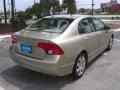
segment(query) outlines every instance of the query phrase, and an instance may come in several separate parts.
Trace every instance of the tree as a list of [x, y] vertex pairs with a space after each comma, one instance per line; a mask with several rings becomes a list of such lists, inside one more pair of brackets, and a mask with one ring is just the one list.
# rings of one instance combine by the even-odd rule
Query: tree
[[59, 5], [59, 0], [40, 0], [40, 3], [36, 3], [31, 7], [27, 8], [25, 11], [25, 18], [28, 19], [32, 18], [33, 15], [37, 16], [37, 18], [42, 18], [40, 17], [46, 16], [52, 14], [57, 14], [62, 11], [61, 8], [60, 3]]
[[18, 13], [17, 11], [17, 15], [15, 19], [16, 24], [23, 27], [25, 26], [25, 13], [23, 11], [19, 11]]
[[85, 13], [86, 11], [86, 9], [84, 8], [80, 8], [78, 11], [78, 13]]
[[64, 11], [67, 10], [67, 14], [75, 14], [76, 13], [76, 9], [75, 0], [63, 0], [62, 6]]
[[[59, 3], [59, 0], [40, 0], [40, 5], [42, 7], [42, 13], [45, 17], [46, 15], [50, 15], [50, 11], [52, 11], [52, 14], [55, 14], [56, 12], [60, 12], [61, 9], [60, 9], [61, 8]], [[52, 10], [51, 10], [52, 9]]]
[[60, 5], [58, 0], [50, 0], [51, 4], [51, 9], [52, 7], [53, 11], [52, 13], [55, 14], [59, 12], [60, 12]]
[[88, 14], [92, 14], [91, 11], [91, 9], [89, 8], [80, 8], [79, 10], [78, 8], [78, 13]]
[[16, 1], [12, 0], [11, 1], [11, 7], [12, 19], [12, 24], [14, 25], [15, 24], [14, 21], [14, 5], [15, 3], [14, 2]]
[[50, 15], [51, 4], [50, 0], [40, 0], [40, 6], [42, 7], [42, 11], [43, 13], [42, 12], [43, 16]]
[[6, 0], [3, 0], [4, 10], [5, 20], [5, 24], [7, 24], [7, 17], [6, 6]]
[[41, 17], [42, 9], [42, 8], [39, 3], [35, 3], [32, 7], [32, 11], [34, 12], [35, 16], [37, 16], [37, 18], [40, 18]]
[[33, 11], [32, 7], [30, 7], [26, 9], [24, 13], [25, 13], [25, 19], [31, 19], [33, 15]]
[[37, 18], [40, 18], [41, 17], [42, 9], [43, 9], [40, 5], [39, 3], [35, 3], [32, 7], [27, 8], [25, 11], [25, 18], [28, 19], [32, 18], [33, 15], [37, 16]]

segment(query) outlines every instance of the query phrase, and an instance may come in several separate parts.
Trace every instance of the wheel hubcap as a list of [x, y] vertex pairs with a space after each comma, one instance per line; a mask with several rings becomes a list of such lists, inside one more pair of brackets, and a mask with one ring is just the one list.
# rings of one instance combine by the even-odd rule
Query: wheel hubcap
[[86, 60], [84, 56], [80, 56], [77, 62], [77, 65], [76, 70], [78, 75], [82, 75], [85, 69]]

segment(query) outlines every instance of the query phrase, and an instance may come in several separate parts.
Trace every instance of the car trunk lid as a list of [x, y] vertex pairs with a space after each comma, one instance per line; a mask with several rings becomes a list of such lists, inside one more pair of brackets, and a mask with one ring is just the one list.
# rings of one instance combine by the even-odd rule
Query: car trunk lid
[[61, 34], [54, 33], [40, 32], [28, 31], [24, 31], [26, 32], [17, 32], [15, 35], [17, 40], [17, 44], [14, 45], [14, 48], [17, 54], [18, 52], [19, 54], [27, 56], [38, 59], [43, 60], [46, 56], [47, 55], [44, 49], [42, 48], [37, 47], [37, 46], [40, 42], [44, 43], [48, 43], [53, 39], [59, 36]]

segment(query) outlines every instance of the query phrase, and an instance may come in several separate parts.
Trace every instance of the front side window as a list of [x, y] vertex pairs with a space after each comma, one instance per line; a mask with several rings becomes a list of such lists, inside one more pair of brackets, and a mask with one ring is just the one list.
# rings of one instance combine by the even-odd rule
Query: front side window
[[70, 19], [66, 19], [52, 18], [44, 18], [39, 21], [32, 25], [30, 30], [35, 31], [47, 32], [56, 33], [60, 33], [64, 31], [72, 22], [74, 20]]
[[96, 31], [99, 31], [104, 30], [105, 26], [103, 22], [98, 19], [93, 19], [93, 23], [95, 28], [96, 28]]
[[79, 29], [81, 33], [88, 33], [92, 32], [92, 29], [88, 20], [89, 19], [86, 19], [82, 20], [79, 24]]

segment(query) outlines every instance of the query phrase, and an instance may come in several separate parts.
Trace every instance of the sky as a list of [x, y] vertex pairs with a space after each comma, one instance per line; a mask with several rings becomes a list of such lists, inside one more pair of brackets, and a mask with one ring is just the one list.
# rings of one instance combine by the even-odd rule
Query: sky
[[[17, 11], [24, 10], [27, 8], [31, 6], [34, 4], [34, 0], [16, 0], [16, 9], [17, 9]], [[92, 0], [76, 0], [76, 5], [77, 5], [77, 8], [91, 8], [91, 5], [90, 5]], [[105, 3], [105, 2], [109, 2], [110, 0], [94, 0], [95, 5], [94, 8], [100, 8], [100, 3]], [[0, 11], [3, 11], [3, 0], [0, 0]], [[7, 10], [9, 8], [8, 2], [9, 0], [6, 0], [6, 6], [7, 6]], [[62, 3], [62, 0], [59, 0], [61, 4]], [[39, 0], [36, 0], [36, 2], [39, 2]], [[120, 3], [120, 0], [117, 1]], [[11, 1], [11, 0], [10, 0]]]

